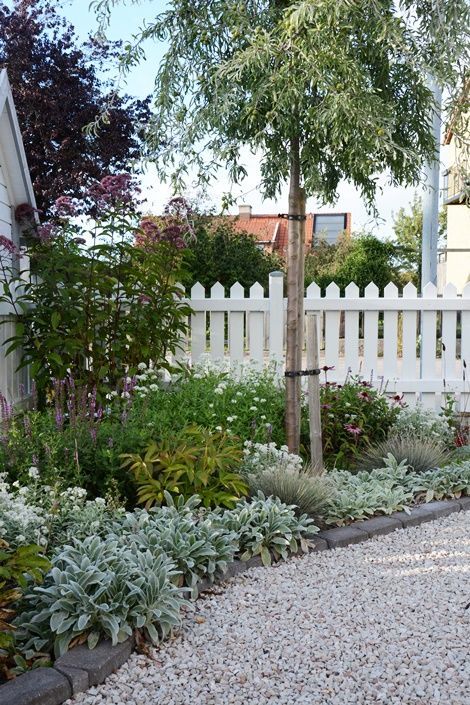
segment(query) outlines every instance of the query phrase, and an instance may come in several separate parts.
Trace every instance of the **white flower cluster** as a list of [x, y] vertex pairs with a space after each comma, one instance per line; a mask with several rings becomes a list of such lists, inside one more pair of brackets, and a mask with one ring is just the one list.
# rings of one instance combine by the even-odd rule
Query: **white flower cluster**
[[133, 390], [139, 397], [145, 397], [150, 392], [154, 392], [159, 390], [162, 381], [166, 380], [166, 371], [161, 369], [157, 370], [151, 365], [141, 362], [138, 366], [138, 374], [135, 376], [138, 383]]
[[454, 432], [445, 418], [432, 409], [428, 409], [418, 405], [412, 408], [405, 408], [401, 410], [392, 429], [392, 435], [400, 436], [429, 438], [440, 441], [447, 445], [452, 445]]
[[238, 381], [242, 380], [247, 385], [251, 379], [256, 381], [260, 376], [267, 375], [282, 379], [282, 375], [278, 374], [280, 367], [273, 362], [266, 366], [260, 371], [258, 363], [251, 359], [247, 359], [240, 362], [234, 362], [227, 358], [213, 360], [208, 354], [203, 354], [192, 367], [193, 375], [196, 379], [201, 379], [208, 376], [215, 375], [219, 375], [230, 378], [231, 380]]
[[0, 537], [15, 545], [34, 543], [46, 545], [47, 524], [46, 513], [43, 508], [31, 505], [28, 500], [29, 488], [21, 487], [16, 483], [16, 491], [7, 483], [5, 474], [1, 474], [0, 479]]
[[[44, 546], [48, 545], [51, 539], [56, 539], [59, 534], [63, 534], [63, 538], [69, 540], [83, 533], [82, 529], [96, 529], [102, 522], [109, 510], [105, 499], [86, 500], [87, 492], [81, 487], [72, 487], [60, 492], [50, 486], [37, 483], [28, 487], [22, 487], [17, 481], [11, 484], [7, 482], [5, 474], [0, 474], [0, 537], [14, 547], [34, 543]], [[29, 474], [35, 481], [40, 477], [36, 468], [30, 468]]]
[[290, 453], [287, 446], [282, 446], [278, 449], [275, 443], [262, 444], [246, 441], [244, 445], [244, 459], [242, 471], [245, 475], [254, 474], [258, 475], [269, 470], [277, 470], [297, 473], [302, 470], [302, 458], [296, 454]]

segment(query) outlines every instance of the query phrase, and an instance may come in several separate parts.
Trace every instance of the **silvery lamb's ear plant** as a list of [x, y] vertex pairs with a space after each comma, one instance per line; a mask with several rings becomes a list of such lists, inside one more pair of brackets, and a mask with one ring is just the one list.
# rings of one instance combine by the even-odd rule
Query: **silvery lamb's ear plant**
[[163, 508], [154, 512], [145, 523], [140, 520], [141, 527], [137, 530], [129, 531], [129, 519], [124, 525], [114, 524], [114, 536], [119, 543], [141, 551], [147, 550], [156, 555], [163, 553], [173, 561], [178, 571], [173, 578], [177, 585], [191, 587], [191, 597], [196, 598], [198, 594], [197, 584], [203, 577], [212, 580], [226, 571], [228, 562], [232, 560], [236, 547], [235, 535], [212, 525], [208, 520], [193, 518], [188, 509], [185, 513], [180, 506], [180, 512], [173, 508]]
[[276, 560], [286, 559], [290, 553], [296, 553], [299, 549], [307, 553], [310, 545], [308, 537], [318, 531], [310, 518], [305, 515], [298, 518], [295, 514], [294, 507], [285, 505], [277, 498], [272, 497], [266, 498], [261, 492], [251, 501], [241, 500], [233, 510], [212, 513], [211, 518], [213, 522], [236, 534], [238, 538], [238, 550], [241, 560], [247, 560], [253, 556], [260, 555], [264, 565], [271, 565], [271, 553]]
[[342, 525], [353, 520], [368, 518], [375, 514], [390, 514], [395, 511], [406, 510], [413, 501], [414, 493], [411, 486], [415, 480], [415, 476], [408, 475], [406, 462], [398, 463], [390, 456], [386, 460], [386, 467], [382, 469], [359, 473], [354, 475], [347, 471], [336, 470], [331, 472], [329, 476], [333, 484], [335, 491], [326, 508], [325, 519], [326, 523], [331, 524]]
[[405, 434], [398, 435], [392, 434], [386, 439], [367, 449], [357, 462], [357, 467], [362, 470], [372, 470], [381, 467], [388, 456], [392, 456], [398, 462], [404, 461], [416, 472], [424, 472], [432, 468], [441, 467], [449, 462], [451, 453], [443, 440], [433, 437], [423, 437], [419, 435], [413, 436]]
[[417, 482], [414, 489], [419, 499], [423, 499], [426, 502], [448, 498], [458, 498], [466, 495], [470, 495], [470, 461], [465, 461], [459, 465], [455, 465], [441, 468], [423, 473], [417, 478]]
[[44, 650], [48, 644], [52, 645], [56, 656], [63, 654], [71, 645], [87, 641], [89, 647], [94, 648], [101, 637], [111, 638], [113, 645], [126, 639], [134, 628], [145, 629], [152, 640], [156, 641], [180, 623], [180, 609], [183, 599], [181, 592], [170, 582], [175, 574], [174, 565], [164, 554], [154, 555], [149, 551], [141, 551], [121, 546], [115, 539], [103, 540], [97, 537], [90, 537], [81, 543], [75, 542], [73, 546], [67, 546], [53, 558], [53, 567], [46, 579], [43, 587], [33, 589], [27, 597], [31, 607], [30, 611], [21, 615], [17, 621], [19, 639], [25, 652]]

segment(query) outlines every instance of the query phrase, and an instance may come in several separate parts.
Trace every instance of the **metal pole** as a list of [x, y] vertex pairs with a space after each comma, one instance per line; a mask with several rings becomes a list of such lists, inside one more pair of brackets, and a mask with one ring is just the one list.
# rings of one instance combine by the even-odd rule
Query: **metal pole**
[[432, 131], [435, 144], [435, 160], [427, 163], [424, 172], [426, 189], [423, 199], [422, 261], [421, 278], [421, 292], [429, 281], [437, 286], [437, 251], [439, 220], [440, 161], [441, 123], [441, 112], [442, 90], [434, 79], [430, 79], [430, 86], [433, 90], [435, 105], [432, 117]]

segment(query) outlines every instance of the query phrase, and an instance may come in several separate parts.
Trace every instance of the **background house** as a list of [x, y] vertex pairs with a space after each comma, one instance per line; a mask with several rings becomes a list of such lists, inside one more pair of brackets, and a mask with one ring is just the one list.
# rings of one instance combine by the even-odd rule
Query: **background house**
[[[468, 147], [464, 147], [456, 138], [452, 129], [447, 130], [444, 140], [444, 144], [447, 148], [446, 161], [447, 167], [444, 172], [443, 179], [443, 204], [446, 208], [447, 216], [447, 238], [446, 249], [440, 263], [440, 279], [442, 284], [453, 283], [460, 292], [470, 278], [470, 206], [464, 192], [470, 178], [470, 157]], [[468, 83], [463, 100], [468, 100], [470, 87]], [[464, 123], [468, 126], [468, 119], [464, 119]]]
[[[256, 238], [260, 247], [270, 252], [277, 252], [283, 256], [287, 253], [288, 231], [288, 220], [273, 214], [253, 214], [251, 205], [239, 205], [239, 215], [233, 218], [235, 228], [239, 231], [247, 232]], [[330, 244], [335, 243], [340, 235], [345, 232], [351, 234], [351, 213], [321, 213], [317, 214], [307, 213], [305, 236], [305, 242], [306, 250], [310, 249], [317, 239], [323, 238]]]
[[[22, 230], [22, 226], [15, 218], [15, 213], [18, 206], [25, 204], [34, 209], [36, 205], [19, 126], [6, 70], [1, 70], [0, 75], [0, 234], [10, 240], [19, 248]], [[13, 353], [5, 358], [2, 343], [14, 334], [14, 325], [10, 311], [6, 304], [0, 303], [0, 391], [9, 402], [17, 402], [22, 396], [22, 386], [27, 388], [27, 378], [26, 371], [16, 372], [19, 360], [19, 354]], [[8, 255], [3, 252], [2, 258]]]

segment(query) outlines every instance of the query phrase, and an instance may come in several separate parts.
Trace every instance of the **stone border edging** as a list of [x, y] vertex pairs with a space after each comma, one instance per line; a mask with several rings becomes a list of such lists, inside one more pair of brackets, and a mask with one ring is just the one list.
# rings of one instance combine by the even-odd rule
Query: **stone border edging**
[[[60, 705], [66, 700], [75, 695], [101, 683], [127, 661], [134, 649], [134, 639], [130, 638], [114, 647], [109, 640], [101, 641], [94, 650], [89, 650], [86, 645], [77, 646], [56, 660], [52, 668], [40, 667], [27, 672], [0, 686], [0, 705]], [[357, 521], [347, 526], [323, 530], [312, 536], [310, 541], [314, 544], [311, 553], [357, 544], [375, 536], [384, 535], [399, 529], [417, 526], [449, 515], [461, 511], [470, 511], [470, 495], [459, 499], [436, 501], [414, 507], [409, 513], [404, 511], [392, 513], [388, 516], [375, 516], [370, 519]], [[236, 576], [254, 567], [263, 566], [260, 556], [255, 556], [245, 562], [236, 560], [229, 564], [226, 572], [220, 580], [215, 583], [203, 579], [198, 585], [199, 593], [205, 592], [214, 585]]]

